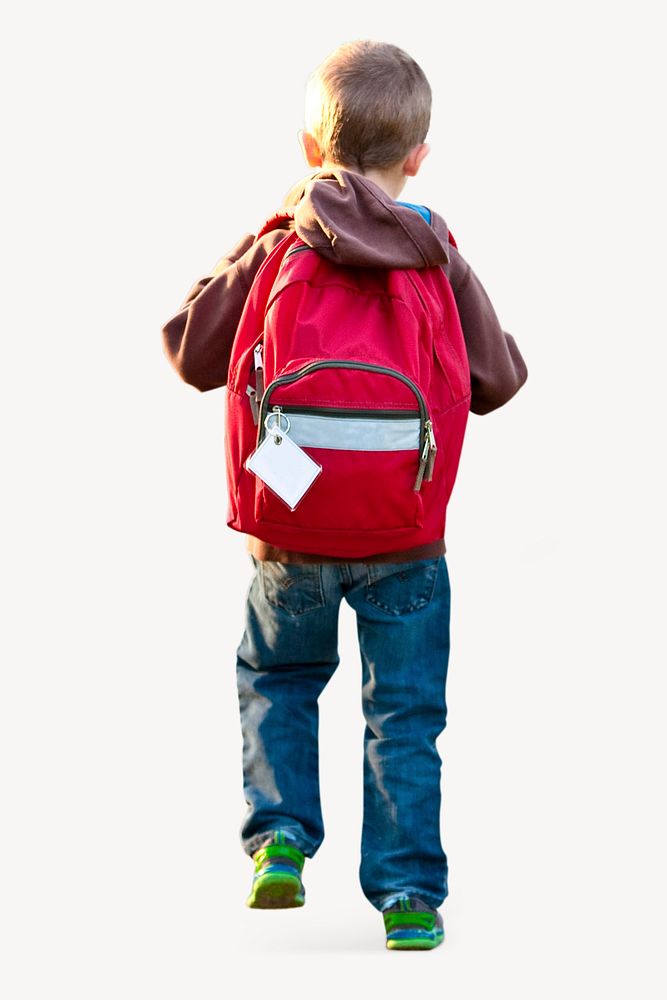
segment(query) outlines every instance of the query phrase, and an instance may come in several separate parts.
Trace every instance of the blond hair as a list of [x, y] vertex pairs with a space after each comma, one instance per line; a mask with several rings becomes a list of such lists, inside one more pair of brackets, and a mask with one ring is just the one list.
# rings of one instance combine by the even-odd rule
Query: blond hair
[[362, 172], [366, 169], [391, 167], [405, 157], [415, 145], [424, 142], [430, 122], [431, 104], [431, 89], [425, 74], [416, 62], [401, 49], [391, 44], [367, 40], [345, 43], [331, 53], [309, 78], [306, 90], [306, 128], [317, 139], [324, 160]]

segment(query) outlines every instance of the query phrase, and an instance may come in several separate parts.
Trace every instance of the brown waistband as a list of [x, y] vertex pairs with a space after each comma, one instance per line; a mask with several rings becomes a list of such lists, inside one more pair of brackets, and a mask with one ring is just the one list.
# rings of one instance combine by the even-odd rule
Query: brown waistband
[[273, 561], [285, 563], [343, 563], [350, 562], [373, 563], [392, 563], [409, 562], [424, 559], [433, 559], [446, 553], [445, 539], [439, 539], [435, 541], [397, 552], [383, 553], [369, 556], [344, 558], [308, 553], [303, 553], [281, 549], [251, 535], [247, 535], [247, 551], [260, 561]]

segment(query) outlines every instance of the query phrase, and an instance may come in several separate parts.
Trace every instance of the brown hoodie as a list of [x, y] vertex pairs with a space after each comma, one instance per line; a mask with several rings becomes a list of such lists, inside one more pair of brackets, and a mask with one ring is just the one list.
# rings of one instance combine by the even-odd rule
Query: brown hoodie
[[[162, 327], [164, 352], [182, 379], [203, 392], [226, 385], [232, 343], [248, 292], [260, 264], [284, 236], [287, 227], [294, 225], [300, 238], [330, 260], [361, 267], [402, 268], [441, 265], [450, 282], [456, 300], [467, 350], [471, 377], [471, 412], [483, 415], [505, 404], [527, 380], [527, 368], [512, 335], [503, 332], [491, 303], [477, 276], [450, 241], [446, 221], [432, 211], [430, 224], [412, 208], [393, 201], [379, 186], [361, 175], [344, 170], [326, 170], [302, 180], [288, 194], [282, 207], [294, 210], [294, 223], [284, 222], [257, 239], [249, 233], [217, 264], [210, 275], [199, 280], [191, 289], [177, 314]], [[247, 548], [256, 559], [286, 562], [402, 562], [436, 557], [446, 551], [444, 539], [397, 553], [384, 553], [355, 560], [278, 549], [250, 535]]]

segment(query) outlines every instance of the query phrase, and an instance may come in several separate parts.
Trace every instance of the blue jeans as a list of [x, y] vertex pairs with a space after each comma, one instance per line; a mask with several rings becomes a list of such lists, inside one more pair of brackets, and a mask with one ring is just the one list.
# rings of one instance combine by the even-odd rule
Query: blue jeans
[[362, 665], [362, 706], [366, 724], [364, 736], [364, 789], [360, 881], [364, 896], [380, 911], [402, 894], [416, 895], [435, 908], [447, 897], [447, 860], [440, 840], [441, 760], [435, 743], [446, 721], [445, 687], [449, 654], [450, 582], [444, 554], [438, 558], [404, 563], [282, 563], [252, 559], [255, 571], [247, 596], [245, 630], [237, 652], [237, 679], [243, 741], [244, 794], [249, 808], [240, 832], [243, 849], [250, 855], [277, 829], [285, 831], [308, 858], [315, 854], [324, 837], [319, 788], [318, 737], [318, 698], [338, 665], [338, 615], [343, 596], [355, 611]]

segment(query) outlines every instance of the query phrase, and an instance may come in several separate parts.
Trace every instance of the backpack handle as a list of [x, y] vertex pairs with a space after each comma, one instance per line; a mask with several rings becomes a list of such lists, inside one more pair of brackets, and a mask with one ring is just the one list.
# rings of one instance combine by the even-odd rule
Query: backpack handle
[[255, 238], [255, 242], [267, 233], [275, 229], [284, 228], [291, 228], [284, 223], [294, 222], [294, 210], [281, 210], [267, 219], [259, 230]]

